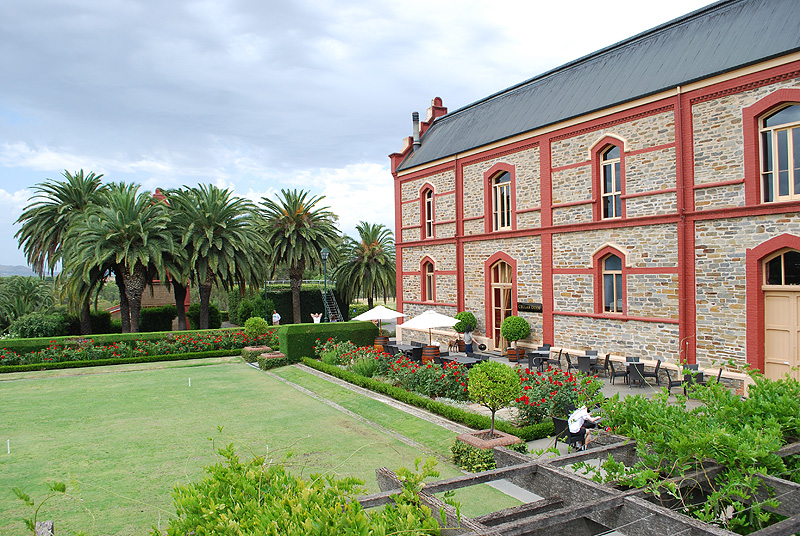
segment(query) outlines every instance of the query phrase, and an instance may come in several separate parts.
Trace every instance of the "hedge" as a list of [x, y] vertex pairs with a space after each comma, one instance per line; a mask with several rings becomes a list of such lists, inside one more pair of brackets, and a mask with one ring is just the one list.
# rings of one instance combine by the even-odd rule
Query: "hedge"
[[[358, 386], [389, 396], [397, 400], [426, 410], [450, 420], [478, 430], [489, 429], [491, 424], [491, 419], [486, 416], [469, 412], [448, 405], [407, 391], [401, 388], [397, 387], [347, 371], [332, 365], [327, 365], [317, 360], [309, 358], [303, 358], [303, 364], [316, 369]], [[505, 421], [495, 421], [495, 429], [517, 436], [526, 441], [548, 437], [554, 433], [552, 421], [537, 424], [520, 428], [516, 427]]]
[[165, 306], [142, 308], [140, 311], [139, 327], [141, 331], [150, 332], [157, 332], [172, 331], [173, 320], [177, 317], [177, 311], [175, 305], [163, 305]]
[[152, 356], [146, 356], [131, 358], [106, 359], [82, 361], [49, 362], [20, 365], [0, 366], [0, 373], [7, 373], [52, 370], [78, 368], [113, 365], [171, 361], [189, 360], [216, 357], [222, 357], [240, 355], [240, 349], [231, 349], [229, 350], [214, 350], [210, 351], [178, 354], [168, 354]]
[[262, 370], [268, 370], [274, 368], [282, 367], [296, 363], [298, 361], [292, 361], [286, 356], [282, 357], [278, 357], [268, 358], [261, 356], [257, 357], [259, 368]]
[[165, 338], [171, 335], [195, 335], [209, 332], [230, 331], [241, 331], [237, 328], [226, 328], [203, 330], [193, 330], [169, 332], [157, 332], [119, 333], [98, 335], [76, 336], [46, 337], [23, 339], [5, 339], [0, 342], [0, 348], [4, 348], [21, 354], [38, 351], [48, 347], [54, 343], [66, 346], [77, 345], [79, 339], [90, 339], [97, 345], [105, 345], [117, 342], [125, 342], [139, 340], [156, 340]]
[[[293, 324], [293, 309], [291, 289], [288, 284], [268, 286], [266, 293], [266, 300], [269, 308], [267, 318], [270, 322], [272, 311], [274, 308], [281, 316], [281, 325]], [[310, 322], [310, 313], [324, 312], [324, 306], [322, 300], [322, 285], [303, 285], [300, 292], [301, 322]], [[264, 303], [264, 289], [248, 291], [243, 298], [238, 287], [234, 287], [229, 293], [228, 298], [230, 321], [234, 324], [241, 325], [246, 319], [239, 316], [239, 304], [244, 301], [253, 300], [254, 296], [259, 296], [262, 308]], [[333, 292], [345, 321], [349, 320], [350, 316], [347, 305], [342, 300], [342, 296], [329, 284], [328, 289]], [[254, 316], [261, 316], [262, 310], [250, 312]]]
[[362, 321], [349, 322], [293, 324], [279, 327], [278, 332], [280, 351], [286, 355], [293, 362], [298, 362], [304, 357], [315, 356], [314, 348], [317, 339], [326, 340], [330, 337], [343, 341], [349, 340], [357, 346], [373, 346], [375, 338], [378, 334], [378, 328], [370, 322]]

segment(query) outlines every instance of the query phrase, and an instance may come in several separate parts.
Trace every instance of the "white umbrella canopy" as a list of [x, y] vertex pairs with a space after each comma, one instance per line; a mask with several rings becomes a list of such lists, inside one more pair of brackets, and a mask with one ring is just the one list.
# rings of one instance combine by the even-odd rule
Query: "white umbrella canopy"
[[[376, 320], [380, 321], [385, 320], [389, 320], [406, 316], [406, 315], [390, 309], [384, 306], [379, 305], [353, 318], [353, 320], [366, 321], [371, 321]], [[382, 322], [380, 322], [379, 329], [382, 335]]]
[[402, 327], [412, 329], [429, 329], [429, 345], [432, 340], [431, 329], [442, 327], [453, 327], [460, 321], [454, 318], [437, 312], [433, 310], [428, 310], [403, 323]]

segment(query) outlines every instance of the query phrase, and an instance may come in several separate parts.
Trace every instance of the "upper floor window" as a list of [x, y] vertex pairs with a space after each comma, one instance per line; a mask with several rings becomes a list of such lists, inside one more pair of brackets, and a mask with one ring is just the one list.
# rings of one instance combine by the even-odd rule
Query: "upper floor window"
[[610, 254], [602, 259], [603, 299], [603, 311], [609, 313], [623, 313], [623, 285], [622, 260], [618, 255]]
[[764, 262], [764, 283], [767, 285], [778, 285], [782, 286], [789, 285], [800, 285], [800, 252], [792, 250], [787, 250]]
[[785, 201], [800, 199], [800, 105], [789, 105], [763, 118], [761, 126], [761, 158], [762, 198], [764, 202]]
[[432, 189], [426, 189], [423, 194], [423, 199], [424, 207], [423, 214], [424, 212], [423, 238], [429, 238], [434, 236], [434, 195]]
[[423, 301], [434, 301], [434, 290], [435, 286], [434, 273], [434, 267], [432, 262], [425, 262], [422, 269], [423, 275], [423, 283], [422, 287]]
[[622, 216], [622, 183], [620, 151], [619, 147], [613, 145], [605, 149], [601, 154], [601, 173], [602, 195], [602, 218], [617, 218]]
[[500, 230], [511, 229], [511, 178], [509, 172], [503, 172], [495, 177], [492, 181], [493, 214], [494, 230]]

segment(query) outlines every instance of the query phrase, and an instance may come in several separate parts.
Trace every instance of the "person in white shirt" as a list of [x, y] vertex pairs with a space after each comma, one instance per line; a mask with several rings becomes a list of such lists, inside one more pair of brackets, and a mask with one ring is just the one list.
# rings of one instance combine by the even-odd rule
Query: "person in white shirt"
[[273, 310], [272, 320], [272, 324], [276, 326], [280, 324], [280, 321], [281, 317], [277, 311]]
[[590, 441], [587, 434], [587, 430], [596, 427], [596, 423], [600, 421], [601, 417], [592, 417], [585, 405], [580, 407], [568, 416], [568, 426], [570, 434], [579, 438], [582, 449], [585, 449], [586, 444]]

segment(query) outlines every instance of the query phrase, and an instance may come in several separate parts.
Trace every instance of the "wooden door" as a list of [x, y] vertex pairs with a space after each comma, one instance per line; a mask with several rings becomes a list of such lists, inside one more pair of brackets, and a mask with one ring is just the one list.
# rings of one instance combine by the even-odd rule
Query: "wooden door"
[[792, 378], [800, 380], [800, 359], [798, 359], [798, 349], [800, 349], [800, 291], [787, 291], [771, 290], [765, 292], [765, 377], [772, 379], [781, 379], [788, 372]]
[[508, 341], [501, 334], [501, 327], [504, 319], [512, 314], [511, 300], [513, 283], [512, 281], [511, 266], [503, 261], [498, 261], [491, 269], [492, 318], [493, 322], [493, 336], [495, 349], [499, 349], [504, 353], [508, 345]]

